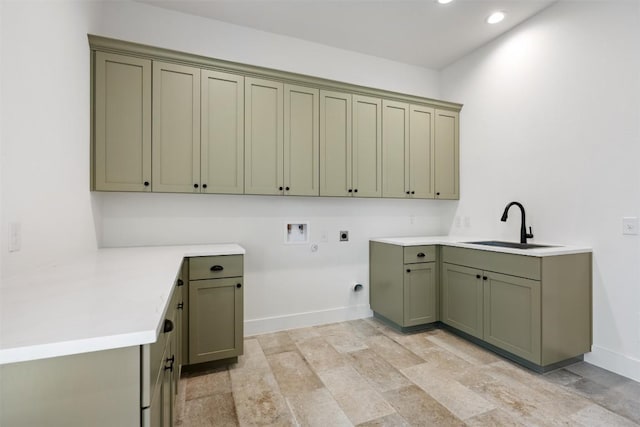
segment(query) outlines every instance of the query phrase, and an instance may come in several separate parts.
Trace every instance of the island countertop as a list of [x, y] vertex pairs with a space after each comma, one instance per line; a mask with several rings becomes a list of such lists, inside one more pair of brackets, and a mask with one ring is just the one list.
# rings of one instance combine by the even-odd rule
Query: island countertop
[[67, 355], [146, 344], [155, 342], [167, 308], [169, 298], [183, 259], [187, 257], [244, 254], [245, 250], [237, 244], [111, 248], [100, 249], [73, 258], [70, 262], [59, 263], [5, 279], [0, 283], [0, 365]]
[[472, 249], [506, 253], [537, 257], [564, 255], [593, 252], [591, 248], [584, 246], [573, 246], [554, 243], [549, 243], [547, 247], [540, 248], [522, 249], [481, 245], [469, 242], [492, 240], [496, 239], [467, 237], [445, 236], [408, 236], [406, 237], [389, 237], [373, 238], [369, 241], [392, 244], [402, 246], [440, 245], [445, 246], [451, 246]]

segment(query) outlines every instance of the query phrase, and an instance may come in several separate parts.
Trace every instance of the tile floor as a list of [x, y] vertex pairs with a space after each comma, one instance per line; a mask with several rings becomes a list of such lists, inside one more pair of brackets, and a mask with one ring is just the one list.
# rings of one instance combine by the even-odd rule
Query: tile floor
[[175, 414], [177, 425], [185, 427], [266, 425], [273, 426], [517, 426], [640, 426], [640, 384], [584, 362], [543, 375], [538, 375], [440, 329], [414, 334], [401, 334], [372, 318], [250, 337], [245, 340], [244, 354], [236, 365], [202, 373], [185, 375], [180, 382]]

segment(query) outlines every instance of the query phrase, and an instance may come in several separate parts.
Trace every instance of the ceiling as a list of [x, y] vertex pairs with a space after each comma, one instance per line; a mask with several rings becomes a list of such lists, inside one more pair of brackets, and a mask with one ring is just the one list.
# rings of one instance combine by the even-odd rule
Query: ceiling
[[[137, 0], [160, 7], [274, 33], [432, 69], [439, 70], [493, 39], [552, 4], [557, 0], [455, 0], [447, 5], [438, 4], [435, 0]], [[490, 25], [484, 22], [491, 12], [502, 9], [506, 14], [505, 20], [498, 24]]]

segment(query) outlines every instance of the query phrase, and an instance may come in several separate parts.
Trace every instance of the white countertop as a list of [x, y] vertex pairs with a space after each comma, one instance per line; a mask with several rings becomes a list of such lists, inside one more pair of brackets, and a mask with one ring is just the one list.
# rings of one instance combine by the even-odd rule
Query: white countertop
[[550, 247], [542, 248], [520, 249], [473, 244], [468, 242], [491, 240], [497, 240], [488, 238], [479, 238], [448, 236], [420, 236], [412, 237], [390, 237], [369, 239], [372, 241], [403, 246], [436, 245], [441, 245], [483, 250], [487, 251], [507, 253], [529, 256], [540, 257], [593, 252], [590, 247], [562, 245], [553, 243], [543, 243], [535, 242], [535, 244], [550, 245]]
[[183, 258], [201, 256], [244, 254], [245, 250], [237, 244], [147, 247], [100, 249], [58, 264], [3, 280], [0, 286], [0, 365], [17, 362], [145, 344], [155, 342], [167, 307], [169, 298]]

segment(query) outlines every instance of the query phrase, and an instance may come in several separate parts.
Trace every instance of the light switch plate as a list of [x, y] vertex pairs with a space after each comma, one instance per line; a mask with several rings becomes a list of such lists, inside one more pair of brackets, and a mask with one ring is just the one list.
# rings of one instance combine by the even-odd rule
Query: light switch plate
[[623, 220], [623, 234], [628, 235], [638, 235], [638, 217], [624, 217]]

